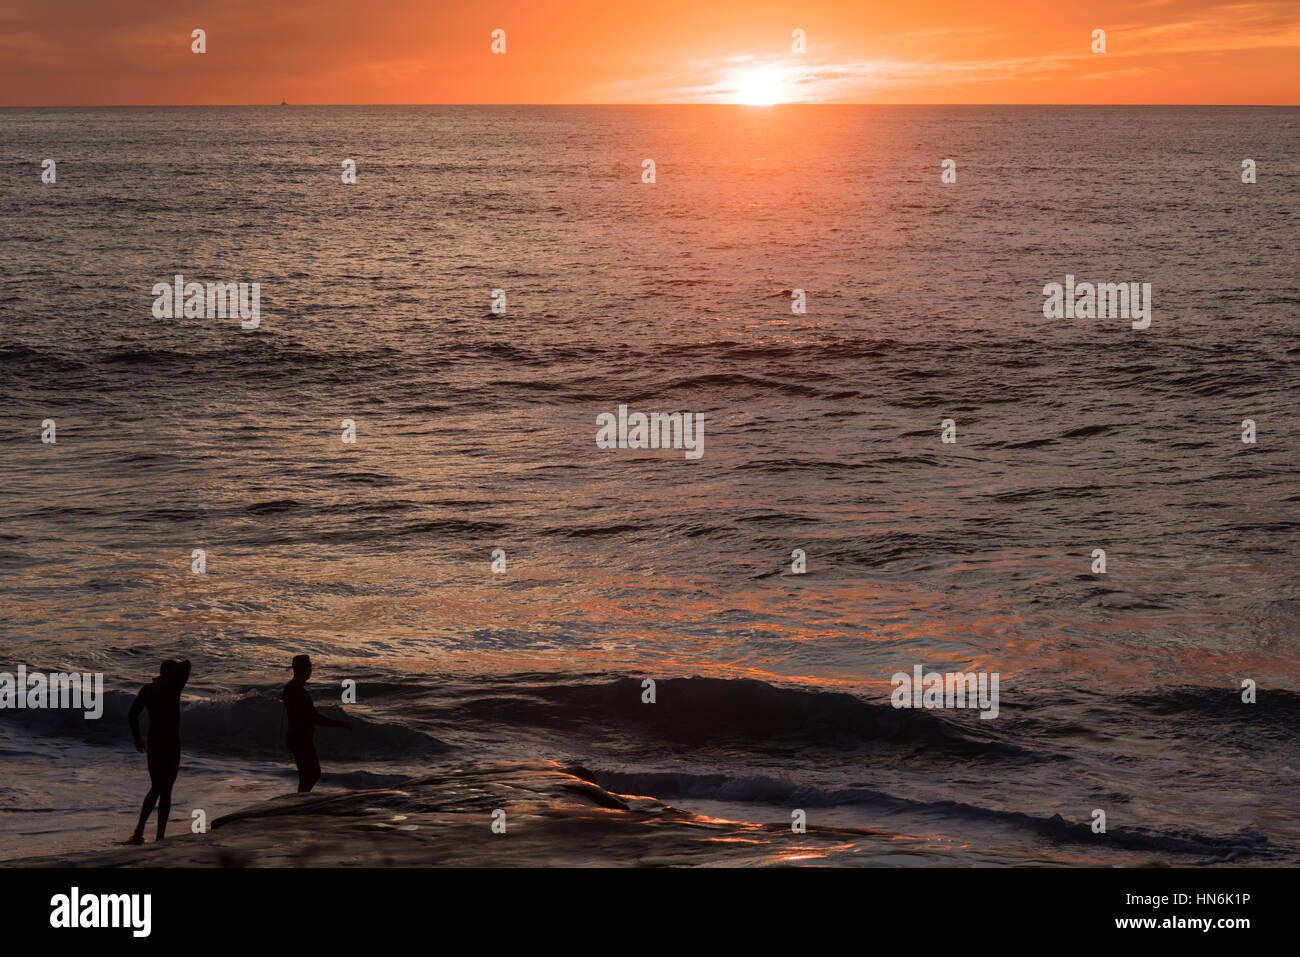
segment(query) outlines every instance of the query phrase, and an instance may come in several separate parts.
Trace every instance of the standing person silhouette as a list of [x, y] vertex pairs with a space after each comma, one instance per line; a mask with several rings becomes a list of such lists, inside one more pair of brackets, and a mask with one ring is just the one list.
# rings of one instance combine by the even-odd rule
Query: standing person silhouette
[[351, 729], [348, 723], [328, 718], [318, 713], [315, 709], [310, 694], [304, 687], [312, 672], [312, 664], [309, 655], [299, 654], [292, 659], [294, 677], [283, 689], [282, 700], [288, 717], [287, 747], [293, 753], [299, 775], [298, 793], [310, 792], [321, 776], [321, 769], [314, 741], [315, 725]]
[[[178, 662], [171, 659], [161, 662], [159, 676], [140, 690], [129, 712], [128, 718], [137, 751], [147, 752], [147, 764], [151, 785], [143, 803], [137, 827], [128, 843], [143, 844], [146, 821], [157, 803], [158, 812], [156, 840], [163, 840], [170, 810], [172, 789], [179, 770], [181, 751], [179, 736], [180, 696], [190, 676], [191, 664], [188, 660]], [[139, 718], [144, 709], [149, 713], [149, 728], [147, 741], [141, 736]]]

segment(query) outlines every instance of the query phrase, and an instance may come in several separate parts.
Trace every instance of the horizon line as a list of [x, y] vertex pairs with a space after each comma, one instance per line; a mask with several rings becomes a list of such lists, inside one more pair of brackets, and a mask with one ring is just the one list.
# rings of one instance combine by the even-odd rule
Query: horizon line
[[603, 107], [726, 107], [760, 111], [783, 107], [950, 107], [984, 108], [993, 107], [1096, 107], [1129, 108], [1298, 108], [1300, 103], [1111, 103], [1087, 102], [1004, 102], [970, 103], [917, 102], [899, 103], [845, 102], [795, 102], [763, 104], [725, 103], [561, 103], [542, 102], [520, 103], [416, 103], [412, 102], [360, 103], [280, 103], [260, 101], [241, 103], [199, 104], [176, 103], [172, 104], [20, 104], [0, 105], [0, 109], [148, 109], [171, 108], [201, 109], [209, 108], [258, 107], [278, 108], [286, 107], [566, 107], [598, 108]]

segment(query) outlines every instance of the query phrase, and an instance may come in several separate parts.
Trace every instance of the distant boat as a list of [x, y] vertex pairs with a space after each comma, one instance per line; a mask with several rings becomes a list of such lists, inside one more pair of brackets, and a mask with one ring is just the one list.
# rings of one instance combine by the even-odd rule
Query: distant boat
[[283, 98], [282, 101], [280, 105], [283, 106], [287, 105], [287, 103]]

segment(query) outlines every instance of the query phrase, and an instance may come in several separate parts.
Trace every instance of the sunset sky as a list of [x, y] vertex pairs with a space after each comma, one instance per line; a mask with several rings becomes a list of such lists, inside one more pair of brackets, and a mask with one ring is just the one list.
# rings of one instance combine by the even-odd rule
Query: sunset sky
[[[0, 105], [267, 104], [476, 103], [668, 103], [699, 102], [1300, 104], [1300, 2], [1221, 3], [1210, 0], [979, 0], [912, 0], [904, 3], [869, 0], [624, 0], [436, 2], [405, 0], [217, 0], [0, 0]], [[207, 31], [207, 53], [191, 53], [191, 30]], [[492, 30], [506, 30], [507, 53], [490, 51]], [[1106, 30], [1106, 54], [1090, 52], [1094, 29]], [[807, 52], [791, 54], [791, 33], [805, 30]]]

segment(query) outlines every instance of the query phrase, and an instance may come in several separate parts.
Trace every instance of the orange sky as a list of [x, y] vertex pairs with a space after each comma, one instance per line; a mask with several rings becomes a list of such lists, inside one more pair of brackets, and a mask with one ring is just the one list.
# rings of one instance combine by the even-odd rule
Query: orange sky
[[[874, 103], [1113, 103], [1300, 104], [1300, 1], [1219, 3], [1208, 0], [890, 0], [641, 0], [582, 0], [578, 2], [442, 0], [0, 0], [0, 105], [104, 105], [322, 103], [607, 103], [738, 102], [752, 70], [760, 68], [781, 100]], [[507, 53], [492, 55], [490, 34], [496, 27], [506, 30]], [[191, 30], [207, 30], [207, 54], [190, 53]], [[791, 30], [806, 31], [807, 53], [791, 54]], [[1090, 52], [1092, 30], [1106, 30], [1107, 53]]]

